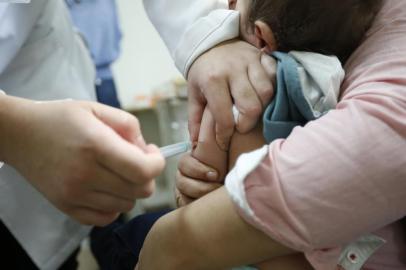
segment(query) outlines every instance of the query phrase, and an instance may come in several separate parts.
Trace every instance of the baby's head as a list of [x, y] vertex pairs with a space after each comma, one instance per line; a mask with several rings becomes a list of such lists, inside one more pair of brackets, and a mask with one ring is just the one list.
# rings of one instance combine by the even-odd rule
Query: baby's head
[[359, 44], [373, 21], [382, 4], [382, 0], [229, 0], [230, 9], [240, 10], [241, 17], [240, 22], [241, 36], [244, 40], [269, 53], [276, 50], [286, 52], [291, 50], [316, 52], [328, 55], [336, 55], [343, 63], [356, 48]]

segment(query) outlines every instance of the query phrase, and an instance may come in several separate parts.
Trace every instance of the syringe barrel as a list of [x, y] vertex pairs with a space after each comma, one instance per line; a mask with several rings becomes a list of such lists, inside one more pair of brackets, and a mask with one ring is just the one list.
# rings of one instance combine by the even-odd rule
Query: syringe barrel
[[166, 158], [172, 157], [186, 152], [190, 150], [191, 150], [191, 143], [187, 141], [183, 142], [182, 142], [165, 146], [160, 148], [160, 151], [162, 155]]

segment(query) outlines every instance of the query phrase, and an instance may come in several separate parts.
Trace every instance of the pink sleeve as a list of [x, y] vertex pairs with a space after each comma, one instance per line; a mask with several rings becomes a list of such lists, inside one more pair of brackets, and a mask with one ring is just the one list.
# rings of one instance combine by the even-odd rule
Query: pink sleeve
[[[287, 139], [273, 142], [262, 157], [259, 165], [240, 174], [245, 162], [239, 162], [227, 178], [226, 185], [230, 195], [246, 220], [266, 233], [272, 238], [294, 249], [302, 251], [333, 247], [348, 242], [366, 232], [371, 232], [406, 216], [406, 19], [406, 0], [385, 0], [385, 5], [365, 41], [346, 64], [347, 77], [343, 86], [343, 96], [336, 109], [320, 119], [305, 126], [296, 128]], [[258, 160], [258, 152], [242, 157], [246, 160], [253, 154]]]

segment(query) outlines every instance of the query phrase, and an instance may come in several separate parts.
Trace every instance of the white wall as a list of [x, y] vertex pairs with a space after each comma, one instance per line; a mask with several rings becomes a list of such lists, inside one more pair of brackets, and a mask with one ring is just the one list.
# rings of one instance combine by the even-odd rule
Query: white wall
[[119, 93], [122, 104], [125, 109], [130, 109], [135, 107], [134, 95], [148, 95], [154, 87], [158, 86], [174, 78], [181, 76], [174, 65], [167, 49], [154, 28], [147, 18], [141, 0], [117, 0], [122, 31], [124, 36], [122, 42], [122, 52], [121, 56], [113, 67]]

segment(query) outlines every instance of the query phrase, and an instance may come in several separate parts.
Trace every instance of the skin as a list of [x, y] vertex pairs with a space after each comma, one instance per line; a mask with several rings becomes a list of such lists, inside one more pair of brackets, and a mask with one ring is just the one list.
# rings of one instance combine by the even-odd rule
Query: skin
[[[272, 95], [272, 85], [266, 71], [261, 63], [262, 52], [253, 46], [246, 42], [235, 40], [225, 42], [210, 50], [201, 56], [195, 61], [190, 70], [188, 75], [189, 111], [189, 129], [192, 142], [197, 142], [203, 113], [207, 105], [213, 116], [215, 123], [216, 140], [221, 149], [227, 150], [235, 125], [238, 131], [245, 133], [249, 131], [254, 127], [262, 113], [263, 105], [268, 103]], [[232, 113], [233, 100], [240, 114], [240, 116], [236, 124]], [[229, 67], [233, 67], [232, 71]]]
[[215, 122], [213, 116], [210, 111], [206, 108], [205, 112], [204, 112], [200, 131], [199, 136], [198, 142], [196, 146], [192, 152], [192, 156], [206, 164], [212, 168], [214, 168], [217, 173], [218, 179], [224, 179], [226, 174], [228, 170], [228, 151], [222, 150], [216, 142], [215, 126]]
[[[273, 246], [274, 250], [268, 250], [256, 242], [249, 242], [257, 236], [252, 227], [244, 222], [235, 212], [234, 208], [230, 207], [230, 199], [223, 188], [213, 192], [223, 181], [228, 169], [233, 167], [240, 154], [259, 148], [265, 143], [262, 134], [262, 128], [259, 124], [251, 131], [244, 135], [239, 132], [233, 132], [229, 151], [225, 151], [216, 143], [216, 123], [210, 109], [206, 108], [203, 114], [197, 145], [190, 155], [185, 155], [180, 161], [177, 179], [177, 188], [176, 192], [179, 206], [186, 206], [161, 219], [154, 227], [147, 238], [141, 257], [139, 269], [158, 269], [160, 265], [170, 265], [170, 269], [184, 268], [191, 269], [224, 269], [229, 267], [252, 263], [256, 263], [257, 269], [281, 269], [285, 270], [296, 269], [312, 269], [302, 254], [296, 252], [282, 257], [280, 251], [287, 249], [263, 234], [261, 239]], [[246, 41], [258, 47], [265, 43], [263, 51], [267, 52], [274, 47], [274, 38], [269, 28], [261, 22], [255, 22], [255, 32], [249, 31], [248, 27], [241, 27], [241, 37]], [[230, 1], [230, 7], [240, 11], [241, 25], [246, 26], [249, 1]], [[269, 76], [275, 78], [276, 63], [265, 60], [263, 65]], [[235, 242], [235, 235], [245, 236], [243, 247]], [[208, 179], [208, 175], [215, 170], [217, 179]], [[228, 230], [241, 230], [229, 236]], [[218, 215], [211, 216], [214, 209]], [[210, 220], [210, 224], [204, 224], [205, 220]], [[205, 230], [194, 229], [193, 225]], [[179, 229], [179, 235], [173, 232]], [[186, 226], [180, 230], [178, 226]], [[275, 80], [269, 80], [273, 85]], [[157, 261], [156, 254], [160, 255]], [[176, 249], [176, 253], [170, 252]]]
[[[276, 64], [274, 59], [251, 45], [259, 44], [245, 28], [240, 32], [246, 41], [228, 41], [210, 50], [197, 59], [191, 68], [188, 77], [189, 107], [189, 129], [191, 140], [195, 145], [201, 145], [192, 152], [197, 159], [181, 159], [177, 179], [177, 187], [175, 192], [178, 205], [184, 205], [218, 188], [224, 179], [227, 166], [226, 156], [224, 152], [228, 150], [230, 139], [234, 131], [235, 123], [239, 132], [246, 133], [254, 128], [264, 109], [273, 96], [273, 86], [275, 82], [275, 70]], [[243, 14], [241, 26], [246, 20], [246, 10], [247, 6], [243, 1], [239, 1], [239, 5], [236, 9], [237, 1], [230, 1], [230, 7], [238, 10]], [[205, 151], [199, 149], [211, 149], [212, 155], [205, 164], [197, 161]], [[238, 109], [239, 115], [236, 122], [232, 113], [233, 104]], [[210, 139], [215, 138], [215, 143]], [[210, 132], [214, 129], [214, 135]], [[195, 168], [192, 172], [189, 168]]]
[[[182, 206], [187, 204], [196, 199], [201, 197], [210, 192], [213, 191], [223, 184], [225, 176], [228, 171], [229, 166], [228, 155], [228, 151], [223, 150], [216, 139], [216, 124], [214, 116], [208, 108], [206, 108], [200, 125], [200, 132], [198, 136], [198, 141], [192, 153], [192, 159], [187, 155], [183, 156], [180, 160], [177, 173], [176, 196], [178, 202], [178, 206]], [[274, 59], [264, 54], [263, 54], [260, 61], [263, 68], [269, 78], [268, 80], [272, 85], [275, 81], [276, 63]], [[270, 100], [273, 95], [273, 86], [267, 94]]]
[[[197, 142], [204, 112], [206, 108], [210, 111], [215, 123], [215, 135], [217, 143], [222, 150], [227, 150], [235, 127], [239, 133], [246, 133], [253, 129], [261, 116], [265, 105], [269, 103], [273, 93], [273, 86], [269, 72], [263, 62], [273, 60], [268, 54], [276, 49], [276, 42], [271, 29], [261, 21], [256, 21], [253, 30], [248, 21], [249, 0], [240, 1], [234, 0], [229, 0], [229, 7], [240, 12], [240, 40], [233, 40], [222, 43], [200, 56], [191, 67], [188, 74], [189, 130], [192, 142]], [[234, 120], [232, 109], [234, 105], [240, 113], [237, 121]]]
[[[147, 237], [140, 255], [138, 270], [147, 270], [162, 269], [163, 264], [167, 270], [176, 269], [214, 270], [221, 269], [226, 269], [249, 262], [253, 263], [259, 258], [263, 260], [271, 254], [279, 256], [291, 253], [289, 249], [283, 247], [243, 221], [237, 213], [224, 188], [220, 188], [204, 197], [161, 218], [153, 227]], [[254, 250], [248, 248], [256, 246], [258, 250]]]
[[[183, 206], [200, 197], [218, 188], [218, 185], [223, 183], [225, 175], [230, 167], [226, 165], [229, 161], [227, 148], [219, 143], [218, 130], [218, 123], [216, 118], [216, 114], [224, 113], [224, 108], [228, 107], [231, 101], [218, 94], [213, 101], [217, 102], [214, 110], [210, 108], [210, 102], [204, 110], [203, 116], [201, 119], [199, 112], [194, 111], [195, 106], [189, 106], [189, 117], [195, 120], [200, 119], [199, 125], [189, 125], [199, 127], [190, 129], [193, 143], [197, 140], [196, 147], [192, 152], [193, 159], [186, 155], [180, 161], [177, 176], [177, 184], [176, 195], [179, 206]], [[245, 42], [257, 47], [261, 51], [260, 58], [260, 64], [267, 77], [266, 81], [271, 84], [269, 90], [261, 93], [261, 117], [263, 109], [269, 104], [274, 92], [273, 86], [276, 84], [276, 61], [267, 55], [272, 51], [277, 49], [273, 33], [269, 26], [261, 21], [255, 21], [253, 29], [248, 22], [248, 14], [251, 1], [249, 0], [240, 1], [236, 0], [229, 0], [229, 9], [236, 10], [240, 13], [240, 38]], [[239, 114], [237, 121], [233, 117], [233, 123], [247, 122], [245, 117], [238, 105], [238, 99], [235, 99], [236, 104]], [[263, 77], [250, 76], [253, 82], [263, 83]], [[233, 70], [238, 67], [225, 62], [219, 63], [215, 64], [224, 68], [225, 65], [233, 66]], [[235, 130], [230, 125], [228, 132], [232, 137], [235, 133]], [[260, 121], [256, 120], [253, 126], [248, 129], [252, 130]], [[193, 90], [190, 97], [192, 104], [195, 99], [193, 98], [194, 92]], [[246, 130], [242, 131], [237, 129], [237, 133], [246, 134]], [[212, 66], [208, 64], [209, 68], [216, 68]], [[213, 177], [206, 177], [209, 173]], [[239, 151], [240, 154], [248, 151]], [[240, 74], [237, 69], [236, 74]], [[236, 157], [231, 156], [231, 160]], [[256, 149], [251, 147], [251, 150]]]
[[[233, 135], [230, 146], [227, 159], [229, 168], [234, 167], [235, 163], [239, 156], [243, 153], [249, 152], [262, 146], [265, 144], [262, 134], [262, 125], [259, 124], [250, 132], [246, 134], [241, 134], [237, 132]], [[305, 259], [303, 254], [298, 253], [272, 258], [274, 253], [269, 253], [270, 260], [265, 261], [259, 256], [254, 262], [262, 262], [255, 265], [258, 269], [272, 269], [295, 270], [312, 269]], [[194, 193], [198, 183], [213, 183], [204, 179], [196, 180], [192, 178], [198, 174], [203, 178], [205, 174], [200, 171], [204, 167], [200, 167], [199, 170], [186, 176], [180, 174], [183, 176], [177, 179], [177, 186], [181, 183], [182, 189], [178, 191], [181, 198], [180, 202], [183, 202], [183, 206], [188, 204], [197, 198], [196, 195], [203, 194], [204, 189], [197, 193]], [[214, 140], [206, 142], [203, 148], [198, 144], [194, 152], [199, 151], [198, 159], [194, 153], [190, 155], [186, 155], [181, 159], [183, 160], [179, 167], [179, 170], [185, 172], [185, 171], [192, 172], [194, 167], [187, 167], [192, 166], [198, 162], [206, 163], [211, 162], [212, 168], [219, 168], [213, 162], [213, 157], [218, 157], [219, 153], [211, 151], [206, 145], [209, 144], [216, 144]], [[242, 254], [228, 253], [221, 254], [222, 259], [226, 262], [231, 261], [233, 256], [239, 256]], [[249, 250], [260, 253], [264, 250], [255, 245], [248, 247], [245, 245], [245, 252]], [[232, 242], [225, 243], [226, 239], [221, 239], [227, 251], [231, 249]], [[217, 241], [212, 243], [207, 243], [205, 248], [211, 249], [213, 246], [218, 244]], [[190, 196], [185, 194], [190, 194], [193, 192], [193, 197], [189, 197], [187, 201], [181, 196]], [[218, 199], [218, 204], [227, 203], [224, 197], [222, 200]], [[211, 220], [212, 224], [216, 224], [220, 227], [221, 223], [216, 223], [216, 220]], [[210, 133], [210, 130], [201, 131], [201, 132]], [[227, 228], [234, 227], [231, 223]], [[204, 118], [204, 120], [210, 120], [210, 118]], [[189, 239], [195, 239], [194, 235]], [[215, 188], [214, 183], [211, 188]], [[199, 210], [200, 216], [202, 210]], [[246, 261], [245, 265], [250, 261]], [[239, 252], [243, 252], [241, 249]], [[210, 210], [216, 209], [217, 207]], [[194, 183], [194, 185], [189, 184]], [[268, 236], [263, 236], [268, 238]]]
[[[302, 255], [285, 247], [244, 221], [237, 212], [226, 190], [222, 187], [185, 206], [180, 208], [161, 218], [153, 227], [147, 237], [140, 255], [138, 270], [149, 269], [147, 270], [160, 269], [164, 264], [166, 269], [205, 269], [209, 270], [228, 269], [235, 266], [252, 264], [265, 261], [256, 265], [260, 269], [303, 270], [312, 269]], [[263, 144], [262, 129], [258, 125], [253, 131], [247, 134], [234, 134], [231, 141], [230, 156], [230, 168], [235, 163], [235, 159], [243, 152], [249, 151]], [[189, 155], [183, 160], [190, 160], [183, 164], [194, 164], [189, 162], [196, 159]], [[189, 171], [193, 168], [181, 168]], [[206, 157], [210, 158], [210, 152]]]
[[229, 0], [229, 8], [232, 10], [237, 10], [240, 14], [240, 38], [244, 41], [254, 46], [259, 49], [264, 53], [269, 54], [276, 50], [277, 50], [277, 44], [272, 30], [267, 24], [260, 20], [255, 21], [253, 25], [249, 22], [249, 12], [251, 0]]
[[142, 137], [137, 119], [128, 113], [95, 103], [71, 101], [59, 101], [38, 103], [24, 99], [0, 95], [0, 159], [13, 166], [40, 192], [54, 205], [60, 210], [83, 224], [103, 226], [110, 223], [121, 213], [132, 209], [136, 198], [150, 197], [154, 189], [154, 179], [163, 169], [165, 161], [156, 146], [146, 145]]

